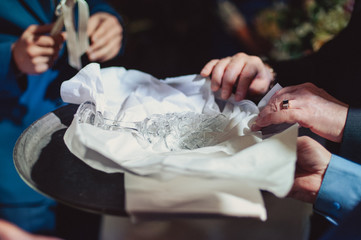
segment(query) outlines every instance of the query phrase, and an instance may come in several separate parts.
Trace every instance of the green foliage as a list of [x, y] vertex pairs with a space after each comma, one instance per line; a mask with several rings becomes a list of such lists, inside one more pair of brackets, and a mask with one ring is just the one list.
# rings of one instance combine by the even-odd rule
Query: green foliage
[[259, 35], [271, 42], [272, 48], [269, 53], [269, 57], [280, 60], [283, 59], [296, 58], [318, 50], [323, 44], [331, 39], [343, 29], [347, 24], [350, 18], [354, 0], [305, 0], [301, 8], [283, 4], [275, 4], [271, 9], [266, 9], [258, 14], [255, 20], [255, 26]]

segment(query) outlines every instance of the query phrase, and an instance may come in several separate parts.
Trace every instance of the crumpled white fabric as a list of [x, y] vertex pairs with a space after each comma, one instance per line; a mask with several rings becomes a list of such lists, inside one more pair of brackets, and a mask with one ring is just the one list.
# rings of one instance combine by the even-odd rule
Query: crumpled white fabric
[[[250, 125], [260, 109], [253, 102], [246, 100], [240, 102], [216, 100], [208, 80], [197, 75], [190, 75], [160, 80], [143, 72], [116, 67], [100, 69], [99, 64], [89, 64], [74, 77], [61, 85], [61, 95], [64, 102], [79, 104], [86, 101], [94, 102], [98, 111], [111, 120], [120, 115], [124, 121], [140, 121], [155, 113], [179, 112], [190, 111], [201, 113], [221, 112], [230, 118], [226, 136], [222, 136], [218, 145], [190, 150], [170, 151], [152, 146], [145, 148], [141, 146], [130, 132], [117, 132], [105, 130], [79, 122], [76, 114], [64, 137], [64, 141], [71, 152], [92, 167], [107, 172], [122, 172], [126, 170], [125, 179], [127, 209], [130, 213], [147, 212], [162, 212], [213, 213], [237, 216], [253, 216], [265, 220], [266, 212], [259, 190], [267, 190], [279, 197], [284, 197], [292, 187], [296, 156], [297, 125], [264, 140], [261, 135], [250, 131]], [[267, 100], [259, 102], [264, 105]]]

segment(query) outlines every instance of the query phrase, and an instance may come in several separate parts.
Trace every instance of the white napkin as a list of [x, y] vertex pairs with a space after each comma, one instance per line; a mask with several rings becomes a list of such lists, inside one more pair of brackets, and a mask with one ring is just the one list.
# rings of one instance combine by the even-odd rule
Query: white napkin
[[73, 154], [94, 168], [107, 172], [121, 172], [125, 169], [136, 174], [125, 173], [126, 206], [129, 213], [152, 212], [215, 213], [236, 216], [251, 216], [266, 220], [266, 211], [259, 190], [267, 190], [280, 197], [284, 197], [292, 187], [296, 156], [297, 125], [292, 127], [263, 141], [261, 134], [250, 132], [250, 125], [259, 111], [257, 106], [251, 101], [245, 100], [238, 103], [232, 100], [225, 102], [216, 100], [211, 90], [209, 81], [196, 75], [191, 75], [159, 80], [143, 72], [116, 67], [100, 69], [99, 64], [89, 64], [74, 77], [61, 85], [61, 96], [65, 102], [80, 104], [86, 101], [93, 101], [98, 109], [105, 117], [113, 119], [120, 114], [125, 121], [140, 121], [154, 113], [180, 112], [189, 111], [200, 113], [221, 112], [230, 118], [230, 123], [227, 127], [228, 134], [221, 139], [219, 144], [194, 150], [170, 151], [152, 146], [145, 148], [141, 147], [130, 132], [107, 131], [87, 124], [79, 123], [76, 114], [64, 137], [65, 143]]

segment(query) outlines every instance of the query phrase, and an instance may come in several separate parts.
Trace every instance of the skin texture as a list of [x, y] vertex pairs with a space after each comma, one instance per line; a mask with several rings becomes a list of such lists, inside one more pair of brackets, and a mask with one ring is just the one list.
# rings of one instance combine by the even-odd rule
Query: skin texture
[[44, 236], [31, 234], [21, 229], [15, 225], [8, 222], [0, 219], [0, 239], [3, 240], [13, 240], [17, 239], [26, 240], [60, 240], [59, 238], [51, 237]]
[[51, 68], [54, 62], [57, 58], [60, 50], [65, 40], [65, 35], [62, 33], [52, 37], [48, 35], [53, 27], [53, 24], [49, 24], [47, 25], [31, 25], [26, 29], [18, 40], [12, 45], [12, 49], [13, 57], [18, 69], [22, 72], [28, 74], [40, 74], [46, 71]]
[[294, 183], [292, 188], [288, 196], [295, 199], [314, 204], [315, 202], [322, 183], [323, 178], [331, 158], [331, 153], [327, 151], [324, 147], [314, 140], [307, 136], [303, 136], [298, 138], [297, 143], [297, 159], [295, 177]]
[[[259, 130], [263, 127], [273, 124], [288, 123], [298, 123], [303, 127], [308, 128], [315, 133], [329, 140], [336, 142], [341, 142], [347, 116], [348, 109], [348, 105], [341, 102], [334, 98], [322, 89], [316, 87], [312, 82], [284, 88], [275, 93], [270, 100], [267, 106], [261, 111], [252, 127], [252, 130]], [[284, 99], [289, 99], [289, 109], [282, 109], [281, 105]]]
[[264, 95], [268, 90], [270, 84], [274, 77], [271, 69], [266, 65], [263, 62], [258, 56], [251, 56], [244, 53], [239, 53], [233, 56], [220, 59], [213, 59], [204, 66], [200, 74], [204, 77], [211, 77], [211, 83], [212, 91], [217, 91], [221, 88], [221, 95], [222, 99], [228, 99], [231, 95], [234, 87], [236, 88], [235, 93], [235, 100], [238, 101], [245, 99], [247, 95]]
[[90, 39], [90, 47], [87, 52], [89, 60], [99, 62], [104, 62], [111, 59], [116, 56], [120, 49], [122, 45], [123, 29], [116, 17], [107, 13], [102, 12], [92, 15], [89, 19], [88, 24], [88, 28], [87, 32]]
[[[341, 102], [331, 96], [323, 90], [310, 83], [306, 83], [300, 85], [288, 87], [281, 90], [274, 95], [266, 107], [261, 111], [252, 128], [255, 131], [272, 124], [289, 123], [298, 123], [302, 126], [310, 129], [315, 133], [325, 138], [335, 142], [341, 142], [348, 111], [348, 105]], [[247, 95], [261, 95], [267, 92], [274, 77], [269, 67], [263, 63], [261, 59], [255, 56], [250, 56], [244, 53], [239, 53], [233, 56], [221, 59], [214, 59], [205, 65], [201, 72], [202, 77], [211, 77], [211, 86], [213, 91], [221, 90], [221, 98], [228, 99], [232, 93], [232, 89], [236, 88], [235, 96], [235, 100], [239, 101], [247, 97]], [[290, 109], [281, 109], [281, 104], [283, 100], [289, 100]]]

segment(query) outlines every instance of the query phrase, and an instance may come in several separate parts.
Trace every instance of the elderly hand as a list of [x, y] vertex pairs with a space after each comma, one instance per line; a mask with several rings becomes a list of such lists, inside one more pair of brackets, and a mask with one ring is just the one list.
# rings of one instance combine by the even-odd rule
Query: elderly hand
[[53, 64], [56, 59], [64, 41], [65, 41], [65, 35], [62, 33], [52, 36], [47, 35], [51, 30], [54, 24], [49, 24], [47, 25], [31, 25], [25, 30], [21, 36], [12, 46], [12, 52], [15, 63], [19, 70], [24, 73], [29, 74], [39, 74], [44, 72], [48, 70]]
[[323, 146], [311, 138], [304, 136], [298, 138], [297, 143], [297, 157], [295, 177], [293, 186], [288, 196], [293, 198], [299, 200], [310, 203], [314, 203], [316, 199], [322, 183], [323, 179], [325, 173], [331, 158], [331, 153], [326, 150]]
[[[348, 105], [337, 100], [323, 90], [310, 83], [303, 84], [284, 88], [275, 93], [270, 100], [268, 104], [260, 113], [251, 129], [255, 131], [272, 124], [289, 123], [298, 123], [303, 127], [309, 128], [313, 132], [329, 140], [336, 142], [341, 142], [346, 121], [348, 109]], [[289, 109], [282, 109], [282, 104], [283, 100], [288, 100], [289, 104]]]
[[117, 55], [122, 45], [123, 33], [123, 29], [121, 25], [116, 17], [108, 13], [100, 12], [96, 13], [89, 18], [88, 24], [88, 28], [87, 32], [91, 43], [87, 53], [89, 60], [92, 61], [104, 62], [113, 58]]
[[211, 87], [213, 91], [218, 91], [221, 87], [221, 97], [224, 99], [228, 99], [231, 95], [234, 87], [236, 87], [235, 98], [236, 102], [242, 100], [246, 97], [247, 93], [253, 95], [260, 95], [266, 93], [272, 80], [274, 78], [272, 70], [266, 65], [262, 61], [259, 57], [254, 56], [250, 56], [244, 53], [239, 53], [233, 56], [221, 59], [215, 59], [206, 64], [201, 72], [202, 77], [207, 77], [211, 76]]
[[8, 222], [0, 219], [0, 239], [3, 240], [12, 240], [16, 239], [27, 240], [61, 240], [58, 238], [54, 237], [50, 237], [38, 235], [31, 234]]

